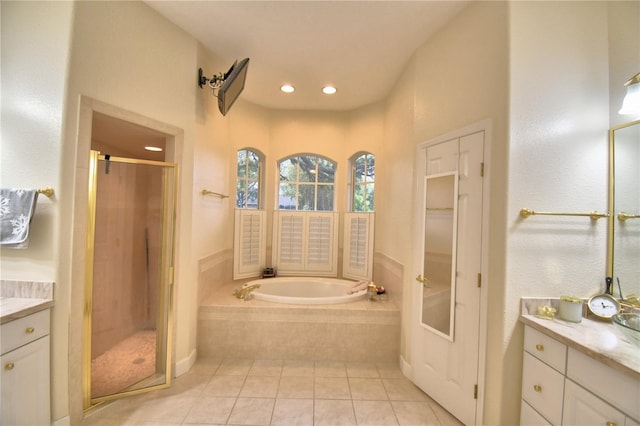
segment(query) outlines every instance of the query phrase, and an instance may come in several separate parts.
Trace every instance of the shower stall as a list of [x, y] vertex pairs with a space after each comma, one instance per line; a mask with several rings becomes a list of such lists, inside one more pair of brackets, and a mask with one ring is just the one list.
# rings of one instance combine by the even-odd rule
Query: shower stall
[[170, 382], [170, 353], [174, 226], [176, 165], [172, 163], [112, 156], [91, 150], [89, 194], [87, 252], [87, 262], [83, 371], [84, 409], [106, 400], [168, 386]]

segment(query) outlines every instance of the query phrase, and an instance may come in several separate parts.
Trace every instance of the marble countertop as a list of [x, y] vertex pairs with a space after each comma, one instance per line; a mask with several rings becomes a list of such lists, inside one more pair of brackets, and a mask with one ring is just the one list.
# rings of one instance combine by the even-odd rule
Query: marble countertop
[[547, 305], [557, 308], [558, 299], [523, 299], [520, 321], [553, 338], [613, 368], [618, 370], [635, 379], [640, 381], [640, 347], [629, 340], [617, 326], [611, 323], [588, 318], [583, 318], [580, 323], [567, 322], [556, 317], [552, 320], [541, 318], [536, 315], [538, 306]]
[[50, 308], [54, 305], [54, 301], [51, 299], [29, 298], [5, 297], [0, 297], [0, 324], [4, 324], [11, 321], [27, 316], [45, 309]]
[[15, 320], [54, 306], [53, 293], [54, 287], [54, 283], [50, 282], [34, 282], [20, 281], [0, 280], [0, 325]]

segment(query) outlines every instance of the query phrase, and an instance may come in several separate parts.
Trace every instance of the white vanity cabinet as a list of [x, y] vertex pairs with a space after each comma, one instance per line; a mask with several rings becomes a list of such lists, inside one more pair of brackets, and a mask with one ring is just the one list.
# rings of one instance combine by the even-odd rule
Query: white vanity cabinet
[[50, 412], [50, 347], [49, 340], [50, 318], [50, 309], [46, 309], [1, 325], [1, 348], [0, 365], [2, 369], [0, 379], [1, 396], [0, 407], [0, 420], [2, 426], [17, 425], [47, 425], [51, 423]]
[[640, 418], [640, 381], [548, 336], [525, 324], [521, 414], [520, 425], [569, 425], [632, 426], [637, 425]]

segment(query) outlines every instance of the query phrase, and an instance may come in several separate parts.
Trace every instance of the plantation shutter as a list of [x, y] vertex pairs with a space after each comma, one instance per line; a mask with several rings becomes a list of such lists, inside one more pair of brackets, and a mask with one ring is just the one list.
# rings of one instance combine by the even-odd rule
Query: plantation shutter
[[263, 210], [245, 209], [235, 209], [235, 215], [234, 238], [234, 279], [237, 279], [260, 276], [261, 273], [265, 266], [266, 248], [265, 228], [266, 212]]
[[338, 217], [336, 212], [322, 212], [300, 211], [291, 212], [285, 211], [275, 211], [274, 216], [274, 230], [273, 263], [279, 275], [301, 275], [307, 273], [325, 276], [337, 276], [337, 251], [336, 244], [338, 232]]
[[288, 269], [299, 270], [303, 270], [303, 225], [304, 217], [297, 213], [290, 213], [288, 214], [279, 216], [278, 250], [277, 251], [278, 257], [276, 265], [280, 274]]
[[345, 213], [345, 223], [343, 249], [343, 277], [348, 278], [372, 281], [374, 237], [374, 213]]
[[327, 264], [330, 258], [330, 217], [316, 217], [312, 216], [308, 218], [308, 238], [307, 261], [308, 265], [320, 265]]

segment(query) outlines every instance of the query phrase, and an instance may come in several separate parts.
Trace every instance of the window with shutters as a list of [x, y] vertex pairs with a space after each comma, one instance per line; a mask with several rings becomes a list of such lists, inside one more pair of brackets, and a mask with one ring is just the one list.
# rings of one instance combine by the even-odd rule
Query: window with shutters
[[358, 152], [349, 159], [349, 178], [348, 185], [349, 189], [348, 210], [344, 217], [343, 266], [343, 276], [347, 278], [366, 280], [372, 280], [374, 244], [374, 213], [375, 165], [375, 156], [368, 152]]
[[264, 156], [256, 150], [246, 148], [237, 151], [237, 170], [236, 193], [236, 208], [258, 209], [262, 207], [262, 187], [261, 183], [263, 174], [263, 160]]
[[374, 213], [360, 213], [350, 212], [345, 214], [343, 250], [343, 277], [361, 280], [371, 280], [373, 271]]
[[349, 162], [350, 166], [349, 187], [350, 198], [349, 201], [349, 210], [355, 212], [370, 212], [374, 211], [375, 167], [375, 156], [367, 152], [359, 152], [350, 158]]
[[339, 222], [338, 213], [332, 212], [288, 211], [280, 210], [274, 212], [273, 225], [274, 235], [272, 259], [272, 263], [277, 269], [279, 275], [293, 275], [308, 274], [324, 276], [337, 276], [337, 249], [338, 227]]
[[337, 276], [337, 243], [339, 219], [338, 214], [334, 212], [334, 192], [336, 163], [327, 158], [312, 154], [298, 154], [283, 159], [278, 163], [279, 185], [277, 205], [279, 209], [274, 213], [273, 236], [273, 264], [279, 275], [311, 274], [325, 276]]
[[265, 227], [266, 213], [264, 210], [247, 209], [235, 209], [235, 216], [234, 243], [234, 279], [238, 279], [259, 276], [265, 267], [266, 249], [266, 231]]
[[278, 163], [279, 181], [279, 187], [277, 204], [279, 210], [320, 211], [334, 211], [334, 186], [336, 163], [326, 158], [311, 154], [299, 154], [284, 159]]

